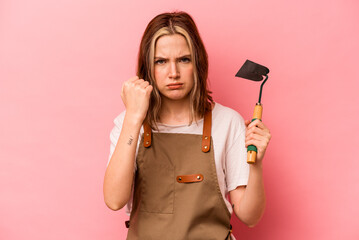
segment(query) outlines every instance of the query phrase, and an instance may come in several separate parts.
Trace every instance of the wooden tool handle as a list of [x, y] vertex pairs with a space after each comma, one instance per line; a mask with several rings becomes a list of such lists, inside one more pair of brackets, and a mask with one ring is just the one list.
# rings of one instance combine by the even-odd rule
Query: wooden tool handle
[[256, 160], [256, 158], [257, 152], [255, 151], [248, 151], [247, 154], [247, 163], [250, 164], [254, 164]]
[[263, 108], [261, 104], [262, 103], [256, 103], [256, 105], [254, 109], [254, 112], [252, 121], [256, 120], [254, 119], [260, 119], [261, 121], [262, 117], [262, 114]]
[[[252, 164], [256, 162], [257, 148], [253, 145], [249, 145], [247, 149], [247, 163]], [[256, 105], [254, 111], [252, 122], [257, 119], [261, 120], [262, 116], [262, 111], [263, 109], [261, 104], [260, 103], [256, 103]]]

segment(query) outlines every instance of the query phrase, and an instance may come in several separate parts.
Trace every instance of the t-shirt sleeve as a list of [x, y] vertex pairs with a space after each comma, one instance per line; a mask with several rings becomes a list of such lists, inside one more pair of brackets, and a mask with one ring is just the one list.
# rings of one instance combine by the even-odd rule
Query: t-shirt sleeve
[[247, 185], [249, 176], [249, 166], [247, 162], [247, 149], [245, 146], [245, 132], [246, 128], [242, 116], [237, 119], [239, 120], [236, 124], [234, 137], [232, 142], [229, 142], [229, 146], [226, 153], [226, 174], [227, 190], [231, 191], [235, 189], [239, 186]]

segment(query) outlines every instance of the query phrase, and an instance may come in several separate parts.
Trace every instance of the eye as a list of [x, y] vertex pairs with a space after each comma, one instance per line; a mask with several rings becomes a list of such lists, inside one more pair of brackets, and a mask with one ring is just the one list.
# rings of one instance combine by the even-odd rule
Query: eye
[[190, 62], [192, 60], [190, 58], [186, 57], [183, 58], [179, 61], [186, 63]]
[[155, 64], [156, 64], [160, 65], [165, 63], [165, 60], [161, 59], [157, 60], [156, 59]]

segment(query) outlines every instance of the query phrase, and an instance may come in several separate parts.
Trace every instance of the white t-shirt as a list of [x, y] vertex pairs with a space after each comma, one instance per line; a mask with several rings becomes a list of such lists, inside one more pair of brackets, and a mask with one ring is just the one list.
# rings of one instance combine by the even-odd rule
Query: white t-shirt
[[[249, 166], [246, 161], [247, 157], [247, 150], [245, 147], [245, 124], [241, 115], [236, 111], [217, 103], [216, 103], [212, 111], [212, 133], [214, 156], [220, 190], [230, 213], [233, 212], [232, 206], [226, 197], [230, 191], [236, 189], [237, 186], [247, 185], [249, 174]], [[193, 122], [189, 127], [188, 124], [180, 125], [170, 125], [158, 123], [159, 132], [172, 133], [178, 133], [197, 134], [202, 135], [203, 129], [203, 118], [197, 122]], [[111, 142], [109, 159], [110, 160], [120, 135], [122, 126], [126, 111], [122, 111], [114, 120], [114, 126], [110, 134], [110, 138]], [[141, 127], [140, 134], [138, 141], [136, 152], [136, 157], [143, 132], [143, 127]], [[126, 208], [126, 213], [130, 214], [132, 203], [132, 196]]]

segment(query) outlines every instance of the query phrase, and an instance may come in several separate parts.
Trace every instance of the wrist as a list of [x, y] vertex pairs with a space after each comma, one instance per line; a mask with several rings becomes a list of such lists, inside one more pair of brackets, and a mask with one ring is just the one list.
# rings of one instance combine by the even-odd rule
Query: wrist
[[126, 112], [125, 116], [124, 121], [130, 123], [130, 124], [135, 126], [136, 127], [141, 127], [143, 123], [144, 119], [144, 117], [140, 116], [139, 115], [127, 112]]
[[259, 171], [257, 170], [262, 171], [263, 167], [262, 161], [257, 161], [254, 163], [248, 165], [250, 165], [250, 169], [252, 169], [257, 171]]

